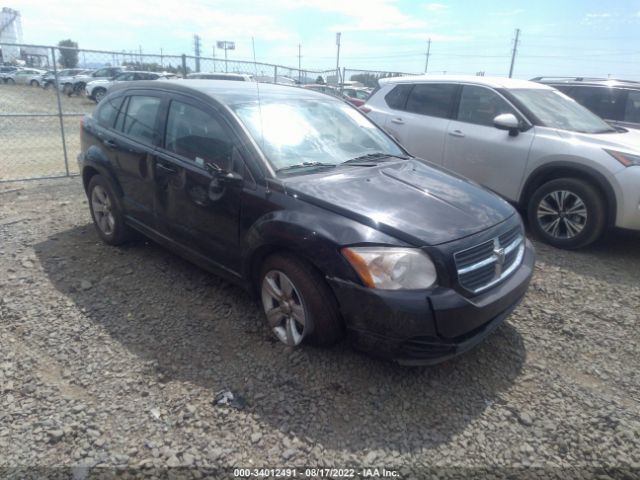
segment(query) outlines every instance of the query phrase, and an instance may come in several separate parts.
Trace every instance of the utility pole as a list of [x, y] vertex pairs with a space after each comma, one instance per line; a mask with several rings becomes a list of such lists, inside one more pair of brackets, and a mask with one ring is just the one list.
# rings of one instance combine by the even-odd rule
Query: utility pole
[[430, 54], [431, 38], [429, 38], [427, 43], [427, 47], [425, 65], [425, 75], [428, 71], [428, 66]]
[[164, 70], [163, 55], [163, 48], [160, 48], [160, 56], [161, 68], [163, 68]]
[[299, 78], [298, 83], [300, 84], [302, 83], [301, 78], [302, 74], [301, 67], [301, 44], [299, 44], [298, 47], [298, 62]]
[[200, 72], [200, 66], [201, 44], [201, 39], [199, 35], [195, 34], [194, 37], [194, 42], [195, 64], [195, 70], [196, 72]]
[[139, 46], [139, 61], [141, 68], [142, 66], [142, 48], [140, 44]]
[[519, 39], [520, 30], [518, 27], [515, 32], [515, 37], [510, 67], [509, 74], [509, 78], [511, 78], [513, 73], [514, 65], [517, 52], [518, 45]]
[[215, 43], [212, 48], [213, 62], [213, 71], [216, 72], [216, 53], [215, 55], [216, 48]]
[[340, 83], [340, 71], [339, 67], [340, 51], [340, 47], [341, 33], [337, 31], [336, 36], [337, 53], [336, 74], [336, 84]]

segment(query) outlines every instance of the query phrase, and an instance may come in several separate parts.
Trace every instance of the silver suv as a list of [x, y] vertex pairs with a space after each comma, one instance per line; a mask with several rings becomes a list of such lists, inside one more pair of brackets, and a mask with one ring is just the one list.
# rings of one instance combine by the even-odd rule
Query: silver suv
[[483, 77], [422, 76], [381, 79], [379, 88], [361, 109], [392, 135], [412, 153], [476, 181], [527, 211], [531, 230], [547, 242], [560, 248], [578, 248], [594, 242], [611, 226], [640, 231], [640, 131], [613, 127], [556, 89], [537, 83], [513, 79]]

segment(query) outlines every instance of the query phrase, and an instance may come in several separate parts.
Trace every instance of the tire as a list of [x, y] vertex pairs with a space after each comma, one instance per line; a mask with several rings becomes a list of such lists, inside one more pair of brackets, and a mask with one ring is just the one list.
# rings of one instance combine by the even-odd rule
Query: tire
[[566, 249], [577, 249], [588, 245], [596, 241], [604, 233], [606, 222], [606, 208], [605, 201], [601, 193], [591, 184], [583, 180], [572, 178], [562, 178], [547, 182], [539, 187], [532, 196], [528, 205], [528, 218], [530, 227], [537, 237], [556, 247]]
[[6, 79], [5, 83], [12, 85], [15, 85], [15, 80], [11, 78], [7, 78], [9, 79]]
[[[321, 275], [315, 268], [306, 262], [290, 254], [274, 254], [267, 258], [262, 266], [259, 277], [258, 289], [268, 325], [276, 337], [284, 344], [294, 347], [304, 342], [320, 346], [328, 346], [336, 343], [343, 335], [342, 323], [336, 299]], [[286, 281], [290, 282], [292, 287], [287, 295]], [[283, 295], [278, 300], [275, 294], [279, 290]], [[302, 325], [299, 319], [301, 312], [304, 318]], [[275, 292], [270, 281], [275, 283]], [[271, 311], [271, 315], [266, 314]]]
[[73, 88], [72, 84], [68, 83], [66, 84], [64, 84], [63, 87], [62, 93], [70, 97], [73, 92]]
[[99, 103], [106, 94], [106, 89], [99, 87], [101, 88], [96, 88], [92, 93], [92, 97], [96, 103]]
[[109, 184], [103, 176], [96, 175], [91, 178], [87, 191], [91, 215], [98, 234], [103, 241], [110, 245], [119, 245], [124, 243], [131, 239], [132, 235], [132, 231], [126, 224], [120, 203]]
[[39, 84], [37, 80], [31, 80], [30, 82], [30, 86], [33, 87], [39, 87]]

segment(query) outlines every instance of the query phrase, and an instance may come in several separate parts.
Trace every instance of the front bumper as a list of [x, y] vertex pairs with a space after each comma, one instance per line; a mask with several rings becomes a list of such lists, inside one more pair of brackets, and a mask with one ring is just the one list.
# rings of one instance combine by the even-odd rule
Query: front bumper
[[521, 301], [525, 294], [531, 278], [535, 261], [535, 253], [531, 243], [527, 240], [522, 264], [511, 276], [487, 292], [472, 298], [466, 297], [452, 289], [440, 287], [421, 291], [388, 291], [371, 289], [333, 278], [329, 281], [336, 296], [351, 340], [356, 348], [384, 358], [391, 359], [405, 365], [430, 365], [439, 363], [471, 349], [494, 331]]
[[633, 230], [640, 230], [640, 166], [632, 166], [624, 169], [615, 176], [620, 192], [618, 204], [618, 209], [616, 221], [616, 226], [621, 228]]

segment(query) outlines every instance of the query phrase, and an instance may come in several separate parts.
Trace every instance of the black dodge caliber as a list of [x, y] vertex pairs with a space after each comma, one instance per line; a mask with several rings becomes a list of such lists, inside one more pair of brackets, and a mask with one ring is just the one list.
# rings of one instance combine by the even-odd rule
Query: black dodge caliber
[[80, 170], [98, 235], [108, 244], [117, 245], [127, 240], [134, 229], [201, 266], [254, 292], [261, 301], [270, 330], [285, 345], [296, 346], [304, 342], [328, 346], [346, 335], [358, 348], [407, 364], [433, 364], [470, 349], [493, 331], [523, 298], [532, 274], [535, 253], [526, 238], [519, 215], [508, 203], [482, 188], [412, 156], [359, 111], [338, 99], [295, 87], [239, 82], [189, 80], [140, 82], [115, 86], [92, 114], [82, 119]]

